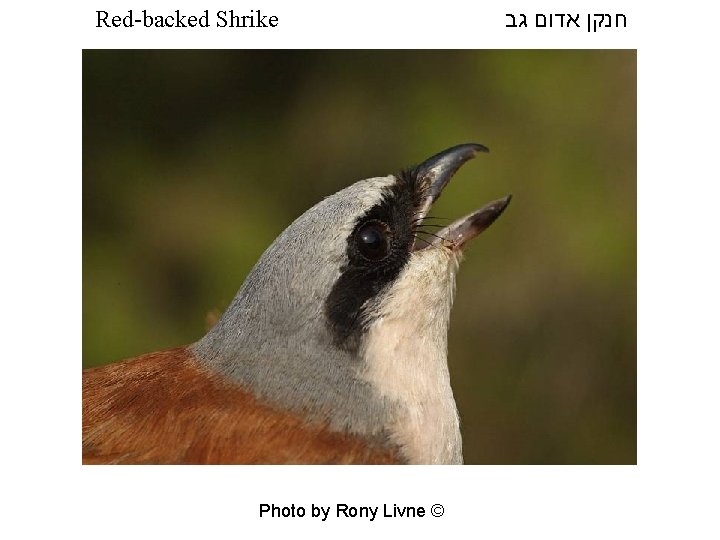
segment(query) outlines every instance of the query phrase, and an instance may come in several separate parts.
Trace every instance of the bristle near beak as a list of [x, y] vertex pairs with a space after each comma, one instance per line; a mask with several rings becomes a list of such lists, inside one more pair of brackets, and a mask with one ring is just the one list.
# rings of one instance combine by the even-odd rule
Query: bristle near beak
[[[425, 191], [425, 196], [415, 216], [415, 221], [420, 224], [426, 216], [433, 203], [438, 199], [446, 185], [463, 164], [473, 158], [480, 152], [489, 152], [489, 148], [479, 144], [471, 143], [456, 146], [439, 153], [420, 164], [413, 171], [418, 181]], [[489, 203], [480, 209], [454, 222], [433, 235], [434, 239], [430, 241], [426, 241], [419, 247], [416, 241], [412, 247], [412, 251], [418, 251], [427, 247], [441, 245], [456, 251], [461, 249], [464, 244], [479, 234], [492, 224], [503, 212], [513, 196], [509, 195], [504, 198]]]

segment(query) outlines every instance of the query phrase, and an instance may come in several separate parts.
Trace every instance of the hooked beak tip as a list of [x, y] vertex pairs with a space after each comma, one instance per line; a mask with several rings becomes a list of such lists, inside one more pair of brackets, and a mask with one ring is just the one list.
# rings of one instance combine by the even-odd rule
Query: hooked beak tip
[[466, 143], [449, 148], [427, 159], [413, 169], [413, 174], [423, 186], [424, 198], [417, 213], [418, 217], [424, 217], [432, 204], [439, 198], [444, 188], [461, 166], [481, 152], [488, 153], [489, 149], [484, 145], [475, 143]]
[[[488, 153], [489, 149], [483, 145], [475, 143], [468, 143], [455, 146], [445, 150], [429, 158], [413, 169], [416, 179], [421, 183], [424, 193], [422, 202], [417, 209], [415, 215], [416, 222], [420, 222], [424, 219], [433, 203], [438, 199], [444, 188], [460, 167], [481, 152]], [[512, 194], [492, 202], [448, 226], [438, 233], [435, 240], [431, 242], [426, 242], [428, 246], [420, 247], [413, 244], [412, 250], [417, 251], [431, 245], [442, 243], [455, 251], [459, 251], [465, 243], [479, 234], [492, 224], [504, 211], [512, 199]]]

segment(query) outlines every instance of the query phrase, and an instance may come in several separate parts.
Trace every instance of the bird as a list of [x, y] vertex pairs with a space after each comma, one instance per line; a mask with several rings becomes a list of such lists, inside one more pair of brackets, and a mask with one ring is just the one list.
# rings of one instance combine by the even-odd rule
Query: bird
[[454, 146], [397, 173], [358, 181], [321, 200], [290, 224], [264, 252], [219, 320], [201, 339], [189, 345], [146, 354], [104, 366], [82, 370], [82, 460], [84, 464], [463, 464], [459, 415], [451, 386], [447, 355], [447, 333], [457, 273], [466, 243], [490, 226], [507, 208], [512, 195], [500, 198], [432, 233], [421, 235], [429, 210], [460, 167], [488, 147], [469, 142]]

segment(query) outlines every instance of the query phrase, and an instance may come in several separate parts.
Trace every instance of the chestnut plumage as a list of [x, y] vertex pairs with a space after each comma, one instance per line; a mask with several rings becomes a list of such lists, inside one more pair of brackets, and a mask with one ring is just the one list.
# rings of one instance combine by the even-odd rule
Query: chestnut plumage
[[475, 144], [454, 146], [399, 174], [361, 180], [321, 201], [298, 218], [266, 250], [217, 324], [202, 338], [189, 346], [150, 354], [83, 372], [83, 463], [463, 463], [459, 418], [452, 391], [447, 363], [447, 331], [461, 249], [504, 211], [511, 198], [500, 199], [435, 233], [429, 241], [417, 238], [428, 210], [459, 167], [487, 147]]

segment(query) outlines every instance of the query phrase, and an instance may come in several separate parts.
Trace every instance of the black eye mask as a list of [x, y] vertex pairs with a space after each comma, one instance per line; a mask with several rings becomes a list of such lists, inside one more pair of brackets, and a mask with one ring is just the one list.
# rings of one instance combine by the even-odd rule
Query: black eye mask
[[422, 197], [413, 171], [400, 174], [382, 201], [372, 208], [357, 220], [355, 228], [348, 238], [347, 252], [348, 262], [341, 270], [341, 274], [335, 283], [325, 303], [325, 314], [337, 345], [349, 350], [357, 350], [362, 333], [369, 324], [372, 300], [397, 278], [410, 256], [414, 238], [413, 223], [418, 204]]

